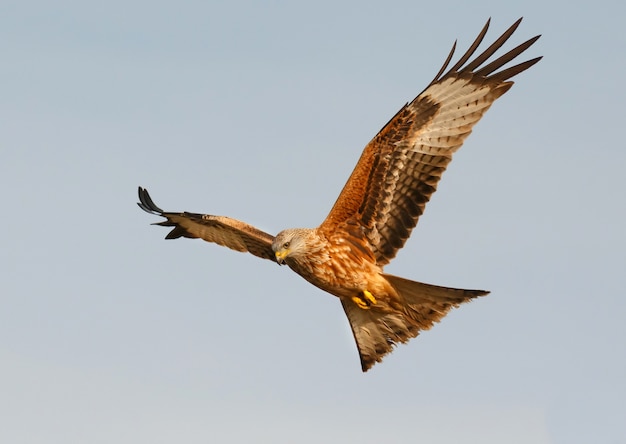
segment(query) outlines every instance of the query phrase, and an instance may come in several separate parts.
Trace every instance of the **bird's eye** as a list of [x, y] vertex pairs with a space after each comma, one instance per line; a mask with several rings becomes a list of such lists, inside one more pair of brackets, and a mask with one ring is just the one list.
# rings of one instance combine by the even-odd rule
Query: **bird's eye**
[[286, 242], [283, 244], [283, 248], [285, 249], [289, 248], [290, 244], [290, 242]]

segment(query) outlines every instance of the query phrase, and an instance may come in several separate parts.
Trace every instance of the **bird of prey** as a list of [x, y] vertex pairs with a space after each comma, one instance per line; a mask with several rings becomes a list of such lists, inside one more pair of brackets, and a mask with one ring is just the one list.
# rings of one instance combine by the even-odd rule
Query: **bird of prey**
[[415, 99], [403, 106], [366, 146], [356, 166], [327, 217], [317, 228], [286, 229], [273, 236], [246, 223], [228, 217], [184, 212], [166, 212], [155, 205], [146, 189], [139, 187], [139, 206], [146, 212], [167, 218], [160, 225], [173, 228], [165, 238], [197, 238], [286, 265], [313, 285], [339, 298], [350, 324], [360, 357], [362, 371], [366, 371], [392, 351], [396, 344], [407, 342], [442, 319], [452, 308], [489, 292], [444, 287], [417, 282], [385, 273], [383, 269], [396, 255], [409, 237], [452, 157], [490, 106], [514, 85], [511, 78], [533, 66], [541, 56], [505, 68], [506, 64], [515, 59], [532, 45], [540, 36], [536, 36], [496, 58], [494, 54], [511, 36], [520, 24], [520, 18], [485, 50], [472, 58], [488, 30], [489, 20], [467, 51], [448, 69], [456, 47], [456, 42], [435, 78]]

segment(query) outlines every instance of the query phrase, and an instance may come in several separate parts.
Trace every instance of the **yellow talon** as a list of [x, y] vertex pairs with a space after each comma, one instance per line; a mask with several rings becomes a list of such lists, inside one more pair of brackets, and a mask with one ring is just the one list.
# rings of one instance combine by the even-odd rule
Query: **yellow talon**
[[367, 290], [365, 290], [364, 289], [363, 294], [368, 301], [371, 302], [367, 305], [375, 305], [377, 302], [375, 298], [372, 293]]
[[357, 296], [353, 296], [352, 299], [356, 304], [359, 308], [363, 309], [367, 309], [371, 308], [369, 306], [364, 300]]
[[370, 309], [373, 304], [374, 306], [377, 302], [375, 298], [371, 292], [364, 290], [362, 293], [363, 297], [357, 296], [353, 296], [352, 299], [361, 309]]

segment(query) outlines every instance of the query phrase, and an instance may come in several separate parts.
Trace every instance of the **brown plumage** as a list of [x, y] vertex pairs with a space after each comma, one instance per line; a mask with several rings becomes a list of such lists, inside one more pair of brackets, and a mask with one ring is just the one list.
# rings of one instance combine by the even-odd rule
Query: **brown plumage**
[[453, 155], [492, 103], [514, 85], [510, 79], [538, 62], [540, 57], [501, 69], [531, 46], [540, 36], [532, 38], [492, 61], [492, 56], [509, 38], [518, 27], [520, 19], [482, 53], [469, 62], [487, 32], [489, 21], [465, 54], [448, 70], [456, 45], [452, 49], [445, 63], [428, 87], [411, 102], [402, 107], [365, 148], [355, 168], [326, 219], [317, 229], [285, 229], [275, 237], [242, 222], [223, 216], [165, 212], [156, 206], [145, 189], [139, 188], [139, 205], [143, 210], [167, 218], [158, 225], [174, 227], [166, 238], [188, 237], [201, 239], [287, 265], [312, 284], [338, 297], [349, 320], [357, 345], [363, 371], [367, 371], [397, 344], [406, 342], [444, 317], [450, 309], [488, 292], [480, 290], [463, 290], [420, 283], [383, 273], [383, 267], [393, 259], [410, 235]]

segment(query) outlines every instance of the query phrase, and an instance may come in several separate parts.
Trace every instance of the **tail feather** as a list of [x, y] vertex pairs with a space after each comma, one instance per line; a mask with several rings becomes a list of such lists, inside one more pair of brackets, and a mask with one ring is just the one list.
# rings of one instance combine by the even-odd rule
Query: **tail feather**
[[476, 297], [489, 294], [489, 291], [481, 290], [473, 290], [461, 289], [439, 286], [414, 281], [388, 274], [382, 274], [397, 291], [409, 303], [425, 303], [429, 302], [440, 303], [451, 303], [460, 304]]
[[384, 276], [396, 291], [400, 297], [399, 301], [379, 299], [378, 303], [366, 311], [347, 299], [342, 299], [342, 304], [350, 323], [360, 356], [362, 368], [364, 372], [368, 370], [377, 362], [381, 362], [383, 357], [391, 352], [396, 344], [405, 343], [419, 335], [420, 331], [429, 329], [438, 322], [453, 308], [476, 297], [490, 293], [482, 290], [468, 290], [438, 286], [413, 281], [384, 273]]

